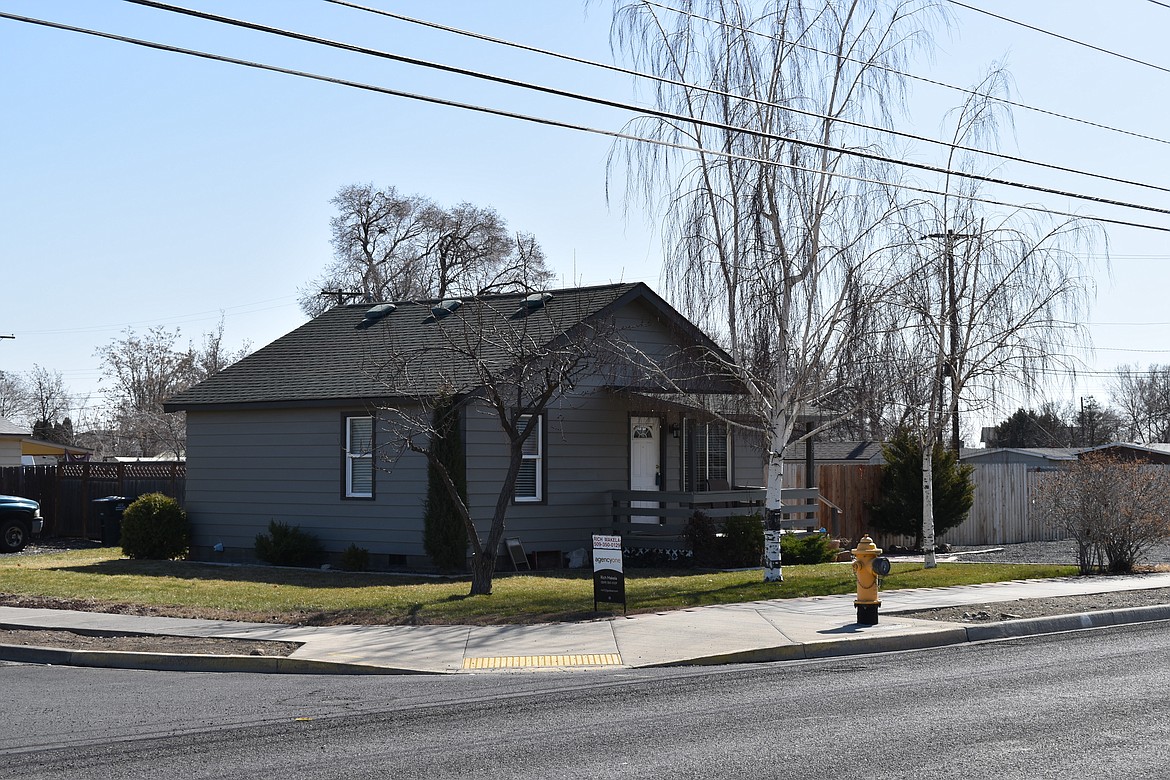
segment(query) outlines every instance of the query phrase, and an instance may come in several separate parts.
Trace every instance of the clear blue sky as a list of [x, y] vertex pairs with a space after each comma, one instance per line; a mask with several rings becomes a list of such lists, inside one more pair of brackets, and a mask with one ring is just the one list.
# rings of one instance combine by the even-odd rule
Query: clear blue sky
[[[0, 370], [26, 372], [36, 364], [62, 372], [67, 386], [92, 409], [100, 403], [100, 362], [94, 352], [127, 329], [166, 325], [195, 340], [224, 316], [227, 344], [261, 346], [303, 322], [295, 295], [329, 260], [330, 197], [343, 185], [367, 181], [452, 204], [463, 200], [495, 207], [514, 228], [535, 233], [564, 284], [641, 280], [658, 287], [661, 249], [643, 213], [625, 217], [618, 186], [607, 203], [605, 165], [611, 142], [604, 138], [445, 108], [0, 19], [0, 291], [0, 333], [18, 337], [0, 342]], [[957, 85], [973, 85], [993, 59], [1007, 59], [1022, 103], [1170, 140], [1169, 73], [1102, 54], [951, 5], [954, 24], [935, 62], [913, 64], [911, 71]], [[219, 25], [113, 0], [0, 0], [0, 10], [398, 89], [617, 130], [628, 115]], [[622, 100], [634, 100], [630, 78], [546, 59], [311, 0], [186, 0], [193, 7], [352, 43]], [[1102, 275], [1092, 317], [1097, 354], [1086, 357], [1091, 370], [1108, 371], [1120, 363], [1170, 363], [1170, 308], [1166, 303], [1170, 234], [1110, 227], [1113, 278]], [[388, 10], [595, 60], [610, 61], [608, 4], [585, 7], [577, 0], [367, 2]], [[1170, 10], [1147, 0], [1029, 0], [972, 0], [972, 5], [1170, 69], [1163, 33], [1170, 28]], [[1017, 110], [1015, 135], [1004, 140], [1004, 151], [1066, 166], [1166, 185], [1170, 147]], [[1001, 177], [1170, 208], [1166, 195], [1007, 164]], [[903, 128], [938, 137], [944, 110], [961, 99], [954, 93], [917, 83]], [[1034, 194], [995, 191], [998, 198], [1170, 226], [1167, 217], [1079, 204]], [[1061, 390], [1062, 400], [1106, 396], [1107, 379], [1089, 376]], [[1004, 417], [1020, 403], [1004, 398]]]

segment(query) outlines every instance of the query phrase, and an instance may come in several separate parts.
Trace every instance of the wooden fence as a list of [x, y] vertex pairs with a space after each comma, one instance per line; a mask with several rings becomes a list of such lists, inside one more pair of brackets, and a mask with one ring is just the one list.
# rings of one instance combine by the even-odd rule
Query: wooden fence
[[46, 520], [44, 535], [100, 539], [102, 530], [93, 513], [92, 501], [112, 495], [133, 498], [146, 493], [160, 492], [175, 498], [182, 504], [185, 498], [186, 464], [182, 462], [150, 462], [121, 463], [74, 463], [55, 466], [12, 467], [0, 468], [0, 493], [20, 495], [39, 501]]
[[974, 504], [968, 518], [959, 526], [941, 537], [941, 541], [961, 545], [988, 545], [1057, 540], [1065, 536], [1059, 529], [1048, 523], [1031, 511], [1033, 500], [1046, 472], [1024, 464], [984, 464], [975, 466], [973, 477], [975, 492]]
[[[95, 499], [115, 495], [131, 498], [150, 492], [161, 492], [185, 502], [186, 464], [181, 462], [137, 462], [129, 463], [80, 463], [50, 466], [0, 468], [0, 493], [20, 495], [40, 501], [46, 521], [45, 535], [100, 539], [101, 527], [93, 516], [92, 503]], [[970, 546], [1053, 540], [1062, 538], [1062, 533], [1031, 513], [1032, 500], [1045, 473], [1023, 464], [980, 464], [974, 468], [975, 503], [965, 523], [938, 538], [940, 542]], [[832, 521], [827, 513], [821, 522], [834, 537], [855, 541], [868, 532], [882, 546], [913, 544], [911, 539], [878, 533], [870, 529], [868, 505], [880, 499], [881, 468], [874, 465], [819, 465], [815, 482], [825, 501], [841, 510]], [[805, 485], [804, 465], [788, 465], [785, 471], [785, 487], [802, 489]]]
[[[1033, 500], [1046, 472], [1024, 464], [981, 464], [974, 467], [974, 503], [967, 519], [959, 526], [939, 537], [938, 542], [967, 546], [992, 545], [1063, 539], [1063, 533], [1031, 512]], [[817, 469], [817, 484], [822, 495], [842, 510], [838, 527], [830, 530], [835, 536], [855, 542], [867, 532], [882, 546], [912, 546], [913, 538], [890, 535], [871, 529], [868, 505], [877, 502], [881, 495], [881, 467], [874, 465], [819, 465]], [[792, 487], [804, 487], [804, 465], [786, 467], [785, 484]]]
[[[829, 514], [825, 514], [822, 524], [834, 538], [844, 538], [855, 542], [869, 531], [869, 512], [867, 505], [880, 499], [881, 467], [874, 465], [817, 465], [815, 485], [824, 499], [838, 509], [835, 520], [828, 520]], [[784, 488], [803, 488], [805, 484], [805, 468], [803, 464], [794, 466], [788, 463], [785, 468]]]

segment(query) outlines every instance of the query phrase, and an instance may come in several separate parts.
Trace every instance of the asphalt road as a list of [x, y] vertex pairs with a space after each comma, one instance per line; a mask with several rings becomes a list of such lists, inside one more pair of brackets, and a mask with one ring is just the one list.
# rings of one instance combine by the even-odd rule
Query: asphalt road
[[184, 674], [0, 665], [5, 730], [0, 738], [0, 778], [404, 777], [655, 778], [772, 777], [797, 778], [882, 777], [1045, 778], [1170, 777], [1170, 685], [1170, 625], [1160, 623], [869, 657], [705, 669], [532, 673], [375, 678]]

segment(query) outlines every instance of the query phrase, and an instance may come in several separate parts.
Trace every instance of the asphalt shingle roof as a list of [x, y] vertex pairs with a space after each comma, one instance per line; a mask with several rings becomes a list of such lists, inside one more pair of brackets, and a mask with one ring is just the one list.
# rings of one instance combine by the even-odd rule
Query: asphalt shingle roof
[[[546, 345], [583, 322], [594, 321], [636, 299], [644, 299], [667, 316], [694, 329], [647, 287], [640, 283], [554, 290], [545, 304], [523, 315], [525, 293], [464, 298], [461, 306], [447, 316], [436, 318], [430, 309], [439, 301], [398, 302], [388, 316], [358, 328], [375, 304], [355, 304], [333, 308], [213, 376], [170, 399], [165, 407], [170, 411], [242, 404], [266, 405], [385, 398], [433, 394], [446, 385], [464, 391], [479, 384], [463, 350], [454, 348], [475, 341], [477, 353], [502, 368], [511, 360], [508, 346], [521, 336], [533, 344]], [[390, 365], [389, 355], [412, 356], [410, 362]]]
[[0, 418], [0, 435], [7, 435], [30, 436], [31, 432], [27, 429], [20, 426], [4, 418]]

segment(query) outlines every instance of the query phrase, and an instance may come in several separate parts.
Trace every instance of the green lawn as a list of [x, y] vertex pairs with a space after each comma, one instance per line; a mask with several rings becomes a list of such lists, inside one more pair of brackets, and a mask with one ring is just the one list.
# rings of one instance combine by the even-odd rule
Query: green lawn
[[[323, 625], [345, 623], [391, 624], [524, 623], [589, 619], [615, 611], [611, 605], [601, 604], [602, 613], [593, 613], [592, 574], [584, 570], [497, 576], [492, 596], [467, 597], [469, 586], [466, 580], [254, 566], [223, 566], [184, 561], [145, 561], [124, 559], [116, 547], [50, 554], [0, 558], [0, 604], [61, 606], [94, 610], [132, 611], [175, 616]], [[824, 564], [815, 566], [785, 566], [783, 584], [764, 584], [761, 569], [726, 572], [628, 570], [626, 586], [630, 613], [767, 599], [853, 593], [856, 588], [849, 564]], [[1076, 575], [1076, 566], [976, 564], [942, 564], [930, 571], [916, 564], [897, 563], [883, 584], [884, 590]]]

